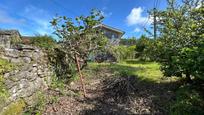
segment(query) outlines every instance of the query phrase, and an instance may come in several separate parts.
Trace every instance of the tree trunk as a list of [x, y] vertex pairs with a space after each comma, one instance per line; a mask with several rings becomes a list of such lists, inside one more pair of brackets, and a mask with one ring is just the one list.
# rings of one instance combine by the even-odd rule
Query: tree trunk
[[186, 77], [187, 83], [192, 83], [193, 82], [190, 76], [189, 72], [186, 72]]
[[80, 76], [80, 80], [83, 92], [84, 97], [86, 97], [86, 93], [85, 86], [83, 80], [83, 76], [81, 72], [79, 60], [77, 55], [75, 55], [75, 58], [78, 71]]

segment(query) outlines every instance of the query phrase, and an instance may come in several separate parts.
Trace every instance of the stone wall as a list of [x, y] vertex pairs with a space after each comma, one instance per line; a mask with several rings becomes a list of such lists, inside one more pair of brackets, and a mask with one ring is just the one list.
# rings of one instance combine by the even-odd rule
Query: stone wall
[[12, 46], [12, 44], [16, 45], [15, 44], [20, 42], [21, 41], [21, 37], [20, 33], [16, 30], [0, 30], [0, 47], [9, 48], [13, 47]]
[[14, 49], [3, 49], [0, 53], [0, 57], [18, 65], [14, 70], [8, 73], [4, 73], [4, 79], [5, 85], [9, 93], [9, 97], [7, 100], [4, 105], [1, 105], [0, 110], [0, 115], [2, 110], [4, 110], [10, 105], [16, 101], [16, 100], [23, 99], [27, 105], [31, 105], [33, 104], [35, 100], [34, 101], [37, 92], [46, 90], [51, 82], [51, 77], [53, 74], [50, 67], [49, 66], [47, 57], [46, 53], [43, 53], [43, 51], [37, 48], [32, 47], [28, 46], [23, 46], [20, 50]]
[[10, 40], [8, 39], [10, 39], [10, 35], [0, 35], [0, 47], [10, 48], [11, 44]]

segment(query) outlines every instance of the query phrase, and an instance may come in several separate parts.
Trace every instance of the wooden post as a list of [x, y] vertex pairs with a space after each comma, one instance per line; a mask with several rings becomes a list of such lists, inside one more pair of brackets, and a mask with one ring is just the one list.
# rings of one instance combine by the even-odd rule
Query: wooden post
[[83, 80], [83, 76], [81, 72], [79, 60], [77, 55], [76, 53], [75, 57], [77, 65], [77, 68], [80, 76], [80, 80], [83, 92], [84, 97], [86, 97], [86, 93], [85, 86]]
[[154, 20], [153, 24], [154, 22], [154, 39], [158, 38], [157, 37], [157, 26], [156, 13], [156, 8], [153, 9], [153, 13], [154, 17], [153, 15]]

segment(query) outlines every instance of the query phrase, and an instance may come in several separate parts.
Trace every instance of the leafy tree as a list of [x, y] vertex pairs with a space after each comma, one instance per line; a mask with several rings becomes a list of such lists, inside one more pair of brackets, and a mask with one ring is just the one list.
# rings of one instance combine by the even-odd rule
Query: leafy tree
[[131, 46], [136, 44], [136, 38], [134, 37], [130, 38], [126, 38], [128, 39], [124, 38], [120, 40], [120, 45], [122, 45]]
[[198, 2], [201, 0], [183, 0], [183, 4], [181, 5], [177, 5], [175, 1], [176, 0], [168, 0], [168, 8], [164, 11], [159, 11], [157, 15], [158, 15], [159, 21], [160, 22], [158, 26], [160, 34], [160, 38], [156, 40], [154, 51], [154, 56], [156, 60], [162, 64], [162, 69], [165, 75], [168, 76], [181, 76], [185, 74], [188, 81], [191, 81], [191, 76], [193, 76], [199, 79], [204, 79], [204, 73], [203, 75], [204, 67], [204, 29], [203, 31], [204, 23], [204, 7], [202, 2]]
[[138, 58], [143, 59], [141, 60], [146, 60], [149, 56], [148, 55], [148, 51], [152, 49], [149, 48], [151, 44], [151, 40], [145, 36], [143, 35], [138, 39], [137, 39], [135, 51], [136, 51], [136, 53], [135, 57]]
[[84, 92], [84, 96], [86, 95], [83, 81], [83, 77], [81, 73], [81, 69], [83, 69], [83, 67], [87, 65], [87, 63], [89, 56], [92, 52], [95, 52], [101, 49], [105, 46], [107, 40], [106, 40], [104, 36], [100, 30], [96, 28], [97, 25], [101, 23], [104, 17], [103, 17], [101, 12], [97, 10], [92, 10], [90, 15], [88, 16], [80, 16], [75, 18], [74, 20], [65, 16], [60, 16], [52, 20], [51, 23], [55, 30], [55, 34], [61, 39], [61, 42], [59, 48], [61, 51], [65, 53], [65, 57], [73, 62], [75, 62], [76, 67], [79, 73], [82, 86]]

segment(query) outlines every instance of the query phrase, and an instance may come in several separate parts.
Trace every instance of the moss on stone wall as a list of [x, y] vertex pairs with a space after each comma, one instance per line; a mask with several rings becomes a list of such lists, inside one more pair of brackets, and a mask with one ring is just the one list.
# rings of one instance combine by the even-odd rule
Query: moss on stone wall
[[24, 101], [25, 100], [20, 99], [19, 100], [11, 104], [4, 110], [3, 109], [2, 115], [21, 115], [22, 114], [24, 109], [26, 105]]
[[1, 108], [5, 103], [5, 101], [9, 95], [7, 90], [6, 89], [4, 85], [4, 80], [3, 75], [4, 73], [12, 70], [13, 68], [14, 70], [14, 65], [5, 60], [0, 58], [0, 110]]
[[15, 33], [16, 34], [11, 35], [11, 43], [12, 45], [16, 45], [22, 43], [22, 40], [19, 34]]

